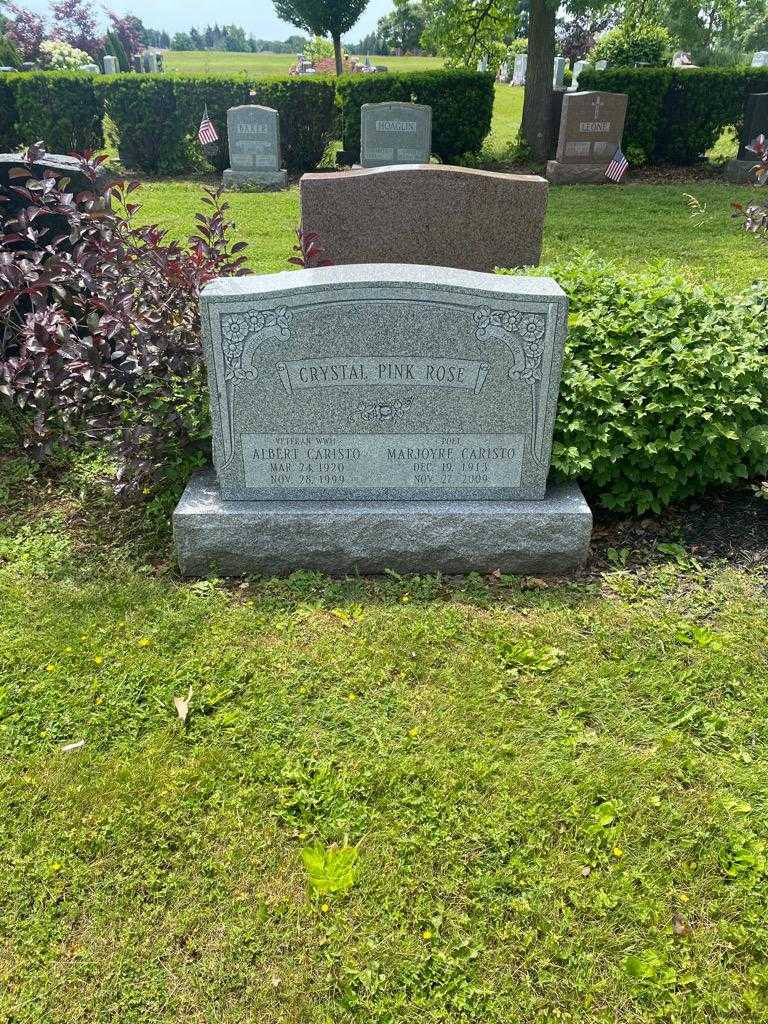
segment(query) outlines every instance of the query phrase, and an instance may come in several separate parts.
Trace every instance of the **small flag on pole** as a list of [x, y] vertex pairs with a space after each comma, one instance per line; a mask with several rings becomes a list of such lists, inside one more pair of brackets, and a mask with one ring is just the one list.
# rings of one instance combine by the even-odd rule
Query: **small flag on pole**
[[619, 145], [616, 150], [613, 157], [606, 170], [605, 175], [608, 179], [619, 183], [628, 169], [629, 164]]
[[218, 135], [212, 122], [209, 116], [206, 107], [198, 132], [198, 139], [201, 145], [210, 145], [218, 141]]

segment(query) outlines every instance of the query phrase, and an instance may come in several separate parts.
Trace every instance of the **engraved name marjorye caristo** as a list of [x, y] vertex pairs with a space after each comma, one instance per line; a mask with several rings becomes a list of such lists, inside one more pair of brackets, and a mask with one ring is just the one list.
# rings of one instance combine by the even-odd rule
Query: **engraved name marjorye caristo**
[[[286, 394], [292, 395], [297, 391], [326, 387], [365, 386], [403, 386], [433, 388], [457, 388], [478, 396], [481, 392], [491, 365], [481, 360], [440, 357], [350, 356], [279, 361], [274, 365]], [[288, 342], [291, 338], [291, 313], [284, 306], [272, 310], [223, 313], [220, 317], [223, 363], [217, 370], [220, 415], [224, 465], [231, 463], [235, 451], [234, 398], [237, 388], [256, 382], [258, 374], [254, 366], [257, 353], [267, 341]], [[537, 462], [541, 462], [545, 445], [545, 426], [543, 412], [546, 400], [547, 378], [543, 365], [547, 321], [544, 314], [522, 311], [499, 311], [480, 306], [473, 314], [475, 338], [480, 341], [501, 343], [510, 361], [507, 372], [508, 381], [527, 386], [531, 396], [533, 428], [532, 455]]]

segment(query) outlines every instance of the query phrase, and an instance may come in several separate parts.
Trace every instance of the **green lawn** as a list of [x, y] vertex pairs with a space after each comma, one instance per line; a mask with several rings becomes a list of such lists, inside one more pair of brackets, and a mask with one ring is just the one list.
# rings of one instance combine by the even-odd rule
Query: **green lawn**
[[[761, 1022], [768, 1012], [768, 864], [768, 756], [765, 573], [701, 567], [687, 555], [656, 556], [635, 574], [619, 570], [578, 582], [429, 578], [331, 581], [311, 574], [231, 585], [179, 582], [165, 564], [167, 534], [153, 542], [152, 515], [128, 517], [95, 491], [84, 470], [42, 490], [19, 459], [0, 463], [4, 516], [0, 526], [0, 980], [0, 1019], [17, 1024], [353, 1024], [542, 1024]], [[318, 842], [331, 864], [310, 891], [302, 854]], [[358, 855], [347, 891], [331, 893], [333, 858], [354, 857]], [[191, 694], [189, 718], [183, 727], [172, 702]]]
[[[719, 281], [735, 289], [765, 275], [765, 248], [753, 236], [745, 235], [731, 218], [730, 202], [746, 194], [746, 190], [723, 184], [706, 182], [683, 185], [648, 185], [559, 187], [551, 189], [544, 238], [543, 261], [576, 249], [592, 249], [630, 268], [668, 258], [701, 280]], [[298, 189], [294, 187], [283, 193], [259, 194], [232, 193], [229, 200], [238, 236], [249, 243], [249, 264], [260, 273], [284, 269], [292, 239], [292, 231], [299, 221]], [[147, 183], [136, 196], [142, 203], [142, 217], [165, 225], [174, 237], [183, 238], [191, 232], [200, 194], [200, 186], [183, 182]], [[704, 220], [692, 220], [684, 193], [692, 192], [708, 206]]]
[[[166, 70], [187, 73], [231, 73], [244, 72], [261, 75], [286, 74], [291, 66], [296, 63], [296, 54], [254, 53], [234, 53], [207, 51], [166, 51], [164, 57]], [[443, 66], [442, 58], [423, 57], [378, 57], [370, 54], [372, 63], [384, 64], [393, 70], [423, 70]]]

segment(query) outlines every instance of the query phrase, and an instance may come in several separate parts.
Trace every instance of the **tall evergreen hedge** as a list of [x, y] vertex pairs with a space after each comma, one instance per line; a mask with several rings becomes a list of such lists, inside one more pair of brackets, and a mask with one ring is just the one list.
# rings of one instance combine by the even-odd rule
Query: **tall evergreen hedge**
[[752, 92], [768, 92], [768, 69], [746, 67], [685, 69], [666, 67], [662, 68], [610, 68], [604, 71], [586, 69], [579, 77], [579, 90], [598, 89], [628, 94], [629, 100], [624, 137], [624, 148], [637, 147], [641, 156], [651, 163], [691, 164], [699, 160], [729, 125], [741, 130], [745, 99]]
[[48, 151], [62, 153], [100, 148], [103, 144], [103, 104], [94, 87], [95, 76], [87, 73], [66, 71], [4, 73], [0, 78], [0, 150], [12, 151], [42, 139]]

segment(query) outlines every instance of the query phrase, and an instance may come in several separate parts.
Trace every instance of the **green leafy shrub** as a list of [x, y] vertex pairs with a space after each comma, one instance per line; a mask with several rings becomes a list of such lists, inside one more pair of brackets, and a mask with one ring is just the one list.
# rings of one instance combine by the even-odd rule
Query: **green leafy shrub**
[[322, 78], [312, 80], [278, 77], [259, 80], [243, 75], [168, 75], [164, 74], [105, 78], [98, 81], [97, 86], [103, 98], [110, 125], [110, 134], [119, 151], [121, 160], [127, 166], [154, 173], [177, 173], [190, 169], [203, 158], [195, 137], [206, 107], [221, 140], [211, 162], [219, 171], [228, 165], [228, 146], [225, 111], [231, 106], [252, 103], [273, 107], [279, 111], [284, 165], [291, 171], [302, 171], [316, 167], [332, 137], [336, 113], [334, 80]]
[[534, 271], [555, 277], [570, 297], [569, 330], [553, 452], [553, 467], [566, 478], [580, 478], [605, 507], [625, 511], [659, 510], [671, 503], [705, 491], [709, 486], [733, 484], [768, 468], [768, 325], [761, 307], [748, 295], [731, 295], [714, 287], [695, 285], [667, 266], [631, 275], [589, 253], [570, 261], [563, 260]]
[[726, 127], [733, 126], [740, 131], [746, 97], [752, 92], [768, 92], [768, 69], [743, 67], [683, 69], [671, 68], [609, 68], [603, 72], [585, 68], [579, 79], [580, 90], [601, 89], [628, 94], [629, 100], [624, 136], [625, 144], [640, 147], [650, 163], [691, 164], [701, 159], [707, 150], [712, 147]]
[[455, 161], [465, 153], [478, 152], [490, 130], [494, 98], [494, 83], [492, 74], [455, 70], [437, 70], [432, 71], [346, 76], [338, 80], [337, 91], [342, 113], [344, 150], [356, 157], [360, 150], [360, 109], [363, 104], [391, 101], [416, 102], [432, 106], [432, 150], [445, 162]]
[[15, 46], [7, 37], [0, 35], [0, 65], [2, 66], [20, 69], [22, 62], [21, 56]]
[[630, 22], [624, 22], [618, 27], [608, 32], [599, 39], [588, 58], [591, 63], [600, 60], [607, 60], [611, 67], [633, 68], [636, 63], [644, 63], [654, 67], [662, 66], [671, 56], [672, 40], [669, 30], [662, 26], [648, 23], [644, 24], [634, 24]]
[[8, 73], [0, 74], [0, 151], [6, 152], [16, 150], [18, 146], [18, 140], [15, 127], [16, 117], [15, 96], [9, 80], [12, 76]]
[[3, 93], [7, 88], [11, 94], [7, 110], [0, 114], [0, 134], [7, 132], [5, 142], [9, 150], [42, 139], [50, 152], [65, 153], [97, 149], [103, 145], [103, 105], [95, 87], [95, 75], [70, 71], [46, 71], [3, 75]]

